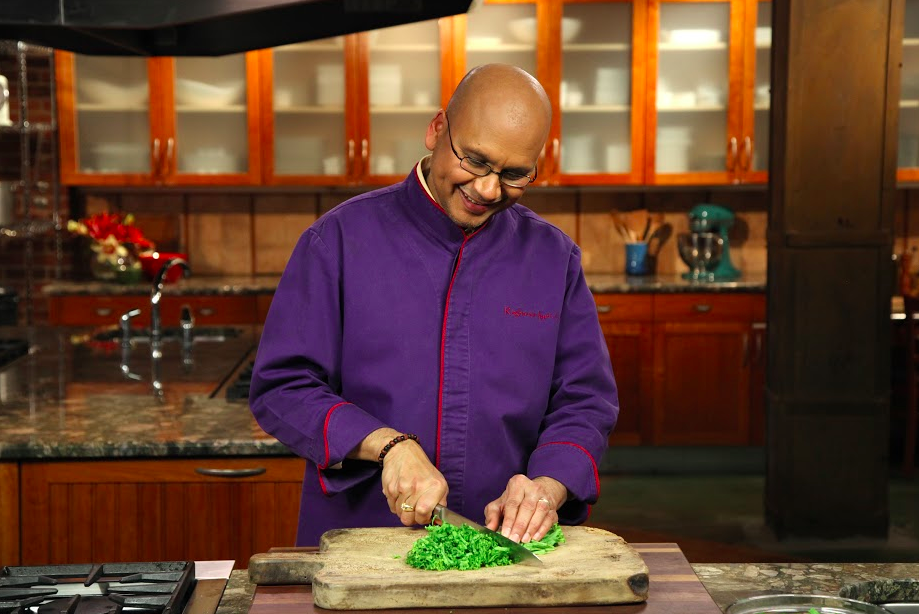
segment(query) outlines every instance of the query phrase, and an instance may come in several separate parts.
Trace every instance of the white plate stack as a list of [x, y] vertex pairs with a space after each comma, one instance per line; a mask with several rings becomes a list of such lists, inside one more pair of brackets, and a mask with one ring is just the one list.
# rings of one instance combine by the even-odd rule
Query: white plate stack
[[658, 130], [656, 145], [656, 160], [655, 169], [659, 173], [687, 172], [689, 164], [689, 150], [691, 143], [690, 130], [689, 126], [660, 126]]
[[596, 75], [594, 102], [597, 105], [627, 105], [630, 99], [629, 76], [628, 72], [625, 68], [603, 67], [598, 67]]

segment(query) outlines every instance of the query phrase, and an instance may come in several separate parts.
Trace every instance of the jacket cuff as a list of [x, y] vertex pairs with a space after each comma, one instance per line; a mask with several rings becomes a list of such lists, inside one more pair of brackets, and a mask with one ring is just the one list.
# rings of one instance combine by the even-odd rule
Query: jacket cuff
[[568, 490], [570, 499], [558, 509], [559, 522], [563, 524], [580, 524], [588, 518], [590, 504], [597, 502], [600, 488], [598, 468], [594, 458], [581, 446], [572, 442], [551, 442], [541, 445], [531, 454], [527, 469], [527, 476], [531, 479], [542, 476], [550, 477], [562, 483]]
[[323, 433], [324, 452], [316, 456], [321, 460], [317, 464], [320, 484], [325, 494], [332, 495], [346, 490], [378, 473], [379, 469], [375, 463], [346, 459], [346, 455], [361, 443], [371, 432], [387, 426], [375, 418], [351, 403], [341, 403], [329, 408], [324, 422]]

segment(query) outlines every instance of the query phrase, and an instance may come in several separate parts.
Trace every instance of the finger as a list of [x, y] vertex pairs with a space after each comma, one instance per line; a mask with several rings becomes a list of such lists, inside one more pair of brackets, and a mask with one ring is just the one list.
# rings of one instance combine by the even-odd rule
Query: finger
[[501, 499], [498, 499], [489, 503], [485, 508], [484, 512], [485, 518], [485, 527], [493, 531], [497, 530], [501, 520], [502, 510]]
[[531, 495], [523, 499], [517, 509], [517, 513], [510, 531], [510, 539], [517, 542], [529, 542], [532, 538], [533, 533], [529, 531], [531, 524], [533, 527], [533, 531], [537, 530], [541, 524], [545, 516], [545, 508], [539, 510], [538, 497]]
[[557, 521], [557, 515], [553, 512], [546, 515], [542, 523], [533, 533], [532, 541], [538, 541], [544, 538], [552, 528]]

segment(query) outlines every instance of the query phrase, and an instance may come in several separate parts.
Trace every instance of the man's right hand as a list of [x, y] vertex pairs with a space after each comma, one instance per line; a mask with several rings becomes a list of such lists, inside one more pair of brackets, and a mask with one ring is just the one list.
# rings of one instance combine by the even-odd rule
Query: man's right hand
[[[429, 523], [435, 506], [439, 503], [445, 505], [448, 491], [448, 485], [443, 475], [431, 462], [420, 445], [412, 440], [405, 440], [393, 446], [386, 454], [382, 474], [382, 487], [391, 511], [399, 517], [403, 525], [408, 526], [419, 524], [425, 525]], [[385, 428], [374, 431], [348, 456], [376, 461], [382, 448], [401, 433], [392, 429]], [[407, 510], [402, 509], [403, 504], [413, 509]]]

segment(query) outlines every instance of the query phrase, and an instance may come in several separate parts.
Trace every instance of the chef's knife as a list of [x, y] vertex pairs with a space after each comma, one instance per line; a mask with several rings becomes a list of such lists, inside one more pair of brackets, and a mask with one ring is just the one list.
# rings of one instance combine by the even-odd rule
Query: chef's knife
[[535, 554], [520, 544], [513, 541], [496, 532], [474, 522], [467, 518], [440, 505], [436, 505], [430, 523], [437, 524], [444, 523], [457, 526], [467, 525], [479, 532], [492, 538], [501, 545], [509, 549], [509, 555], [515, 563], [540, 567], [544, 564]]

